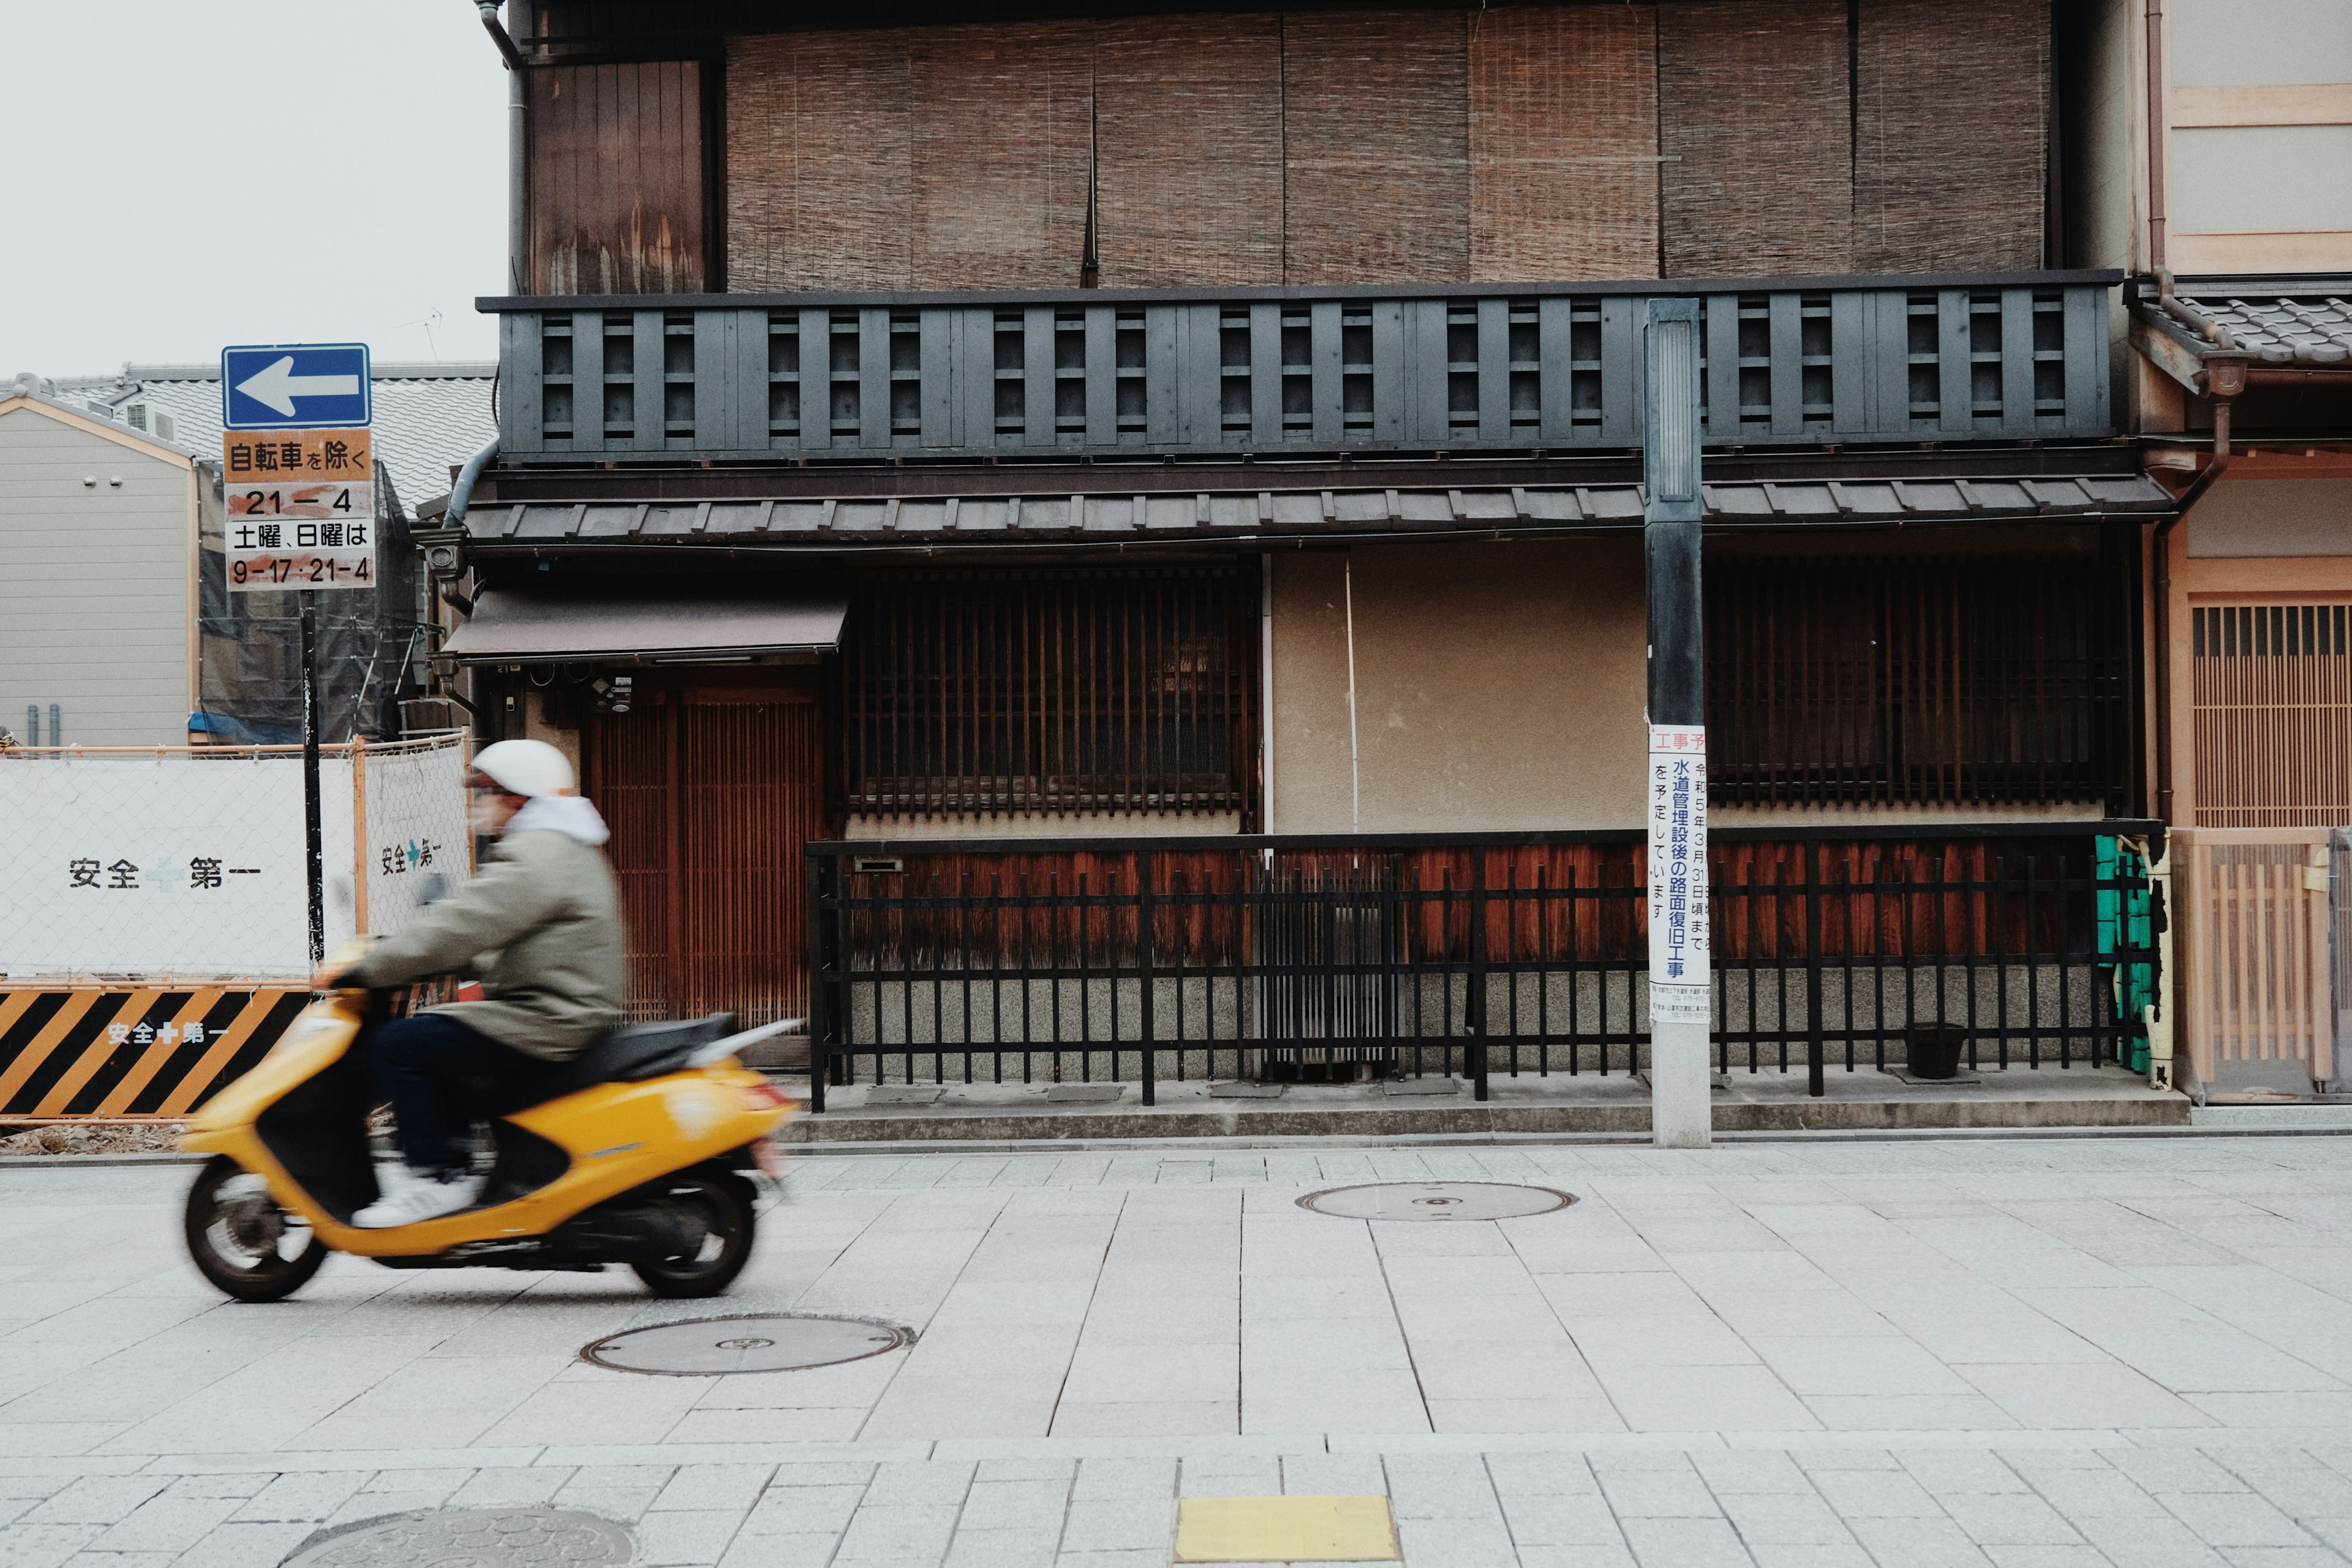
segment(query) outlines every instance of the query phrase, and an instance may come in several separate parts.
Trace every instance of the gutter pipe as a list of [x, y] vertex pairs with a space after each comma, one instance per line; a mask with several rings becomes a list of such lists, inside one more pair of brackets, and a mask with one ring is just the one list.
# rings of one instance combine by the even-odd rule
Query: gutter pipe
[[526, 276], [527, 221], [525, 182], [527, 142], [527, 61], [499, 17], [500, 0], [477, 0], [477, 10], [483, 25], [499, 52], [509, 73], [508, 108], [509, 208], [508, 220], [509, 291], [517, 297], [529, 293]]
[[2176, 297], [2175, 281], [2168, 258], [2167, 146], [2168, 125], [2165, 89], [2168, 73], [2164, 48], [2162, 0], [2145, 0], [2147, 121], [2149, 268], [2158, 283], [2158, 307], [2221, 350], [2234, 352], [2239, 348], [2229, 331]]

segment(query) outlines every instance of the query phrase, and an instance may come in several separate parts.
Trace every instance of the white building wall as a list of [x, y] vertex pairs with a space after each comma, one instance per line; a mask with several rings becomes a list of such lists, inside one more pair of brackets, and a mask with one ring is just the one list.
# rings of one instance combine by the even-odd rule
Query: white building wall
[[187, 463], [109, 439], [29, 404], [0, 415], [0, 721], [24, 740], [27, 704], [39, 705], [44, 743], [50, 741], [48, 708], [59, 706], [67, 742], [110, 746], [184, 743], [191, 700], [190, 469]]

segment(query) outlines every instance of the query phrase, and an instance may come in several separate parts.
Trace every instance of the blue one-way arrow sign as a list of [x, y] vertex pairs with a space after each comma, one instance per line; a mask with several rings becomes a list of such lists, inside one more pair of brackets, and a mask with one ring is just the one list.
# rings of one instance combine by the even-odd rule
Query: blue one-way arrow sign
[[222, 354], [222, 390], [226, 429], [317, 428], [367, 426], [372, 420], [369, 350], [364, 343], [251, 345], [225, 348]]

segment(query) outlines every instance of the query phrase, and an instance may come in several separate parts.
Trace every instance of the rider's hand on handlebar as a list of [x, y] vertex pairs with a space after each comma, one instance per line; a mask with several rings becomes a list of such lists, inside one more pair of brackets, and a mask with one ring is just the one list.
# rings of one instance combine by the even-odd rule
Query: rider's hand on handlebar
[[345, 969], [332, 964], [327, 964], [317, 969], [310, 978], [310, 989], [320, 992], [347, 988], [340, 984]]

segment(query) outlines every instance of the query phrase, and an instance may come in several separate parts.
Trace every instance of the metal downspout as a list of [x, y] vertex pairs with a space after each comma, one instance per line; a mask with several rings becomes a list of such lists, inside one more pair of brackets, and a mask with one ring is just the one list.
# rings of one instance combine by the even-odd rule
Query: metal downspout
[[2156, 654], [2158, 744], [2157, 816], [2169, 826], [2175, 826], [2172, 805], [2174, 788], [2171, 647], [2170, 544], [2172, 531], [2231, 465], [2231, 399], [2221, 396], [2214, 402], [2213, 458], [2179, 499], [2175, 514], [2158, 526], [2154, 544], [2156, 558]]
[[509, 295], [520, 296], [529, 292], [526, 277], [528, 223], [525, 184], [527, 144], [527, 61], [499, 18], [499, 0], [477, 0], [477, 8], [483, 26], [498, 47], [509, 73], [508, 101], [508, 200]]

